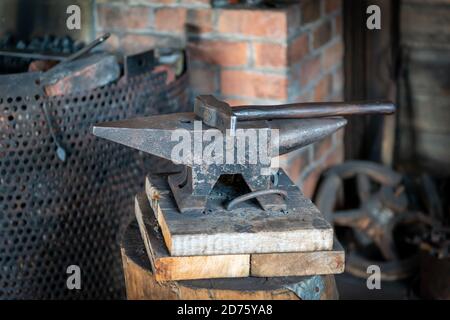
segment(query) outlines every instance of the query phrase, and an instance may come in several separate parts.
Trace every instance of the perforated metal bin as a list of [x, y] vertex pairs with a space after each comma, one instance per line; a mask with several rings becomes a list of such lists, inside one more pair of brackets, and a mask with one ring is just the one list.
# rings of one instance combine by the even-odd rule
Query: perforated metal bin
[[[166, 86], [166, 74], [148, 72], [89, 92], [47, 98], [41, 96], [36, 73], [28, 73], [0, 76], [0, 299], [121, 298], [125, 296], [119, 244], [121, 234], [133, 211], [133, 195], [143, 187], [145, 173], [153, 166], [155, 159], [119, 145], [94, 137], [91, 133], [91, 126], [96, 123], [159, 113], [185, 111], [187, 106], [186, 75]], [[42, 110], [42, 103], [46, 103], [54, 125], [58, 130], [58, 137], [69, 154], [64, 163], [56, 156], [56, 147]], [[69, 275], [65, 272], [70, 264], [81, 268], [81, 290], [69, 290], [65, 284]]]

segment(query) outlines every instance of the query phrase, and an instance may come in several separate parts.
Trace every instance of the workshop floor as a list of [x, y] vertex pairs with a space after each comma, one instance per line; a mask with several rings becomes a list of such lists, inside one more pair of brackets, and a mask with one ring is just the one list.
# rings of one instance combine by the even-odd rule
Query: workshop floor
[[413, 281], [381, 281], [381, 289], [369, 290], [366, 285], [366, 279], [357, 278], [347, 273], [345, 273], [335, 276], [339, 294], [339, 298], [342, 300], [393, 300], [418, 299], [411, 288], [411, 284]]

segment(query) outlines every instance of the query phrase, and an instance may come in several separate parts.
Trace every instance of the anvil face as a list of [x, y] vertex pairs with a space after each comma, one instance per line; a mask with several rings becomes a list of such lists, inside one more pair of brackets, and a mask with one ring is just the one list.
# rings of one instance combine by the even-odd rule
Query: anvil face
[[[271, 162], [272, 158], [322, 139], [345, 125], [347, 120], [340, 118], [303, 119], [265, 120], [238, 122], [235, 136], [231, 136], [216, 129], [203, 125], [193, 113], [177, 113], [105, 123], [94, 126], [93, 133], [97, 136], [182, 164], [190, 168], [178, 174], [169, 177], [169, 182], [180, 211], [201, 210], [205, 205], [208, 196], [220, 176], [224, 174], [241, 174], [252, 192], [271, 188]], [[256, 198], [264, 209], [283, 208], [283, 202], [279, 195], [270, 195]]]

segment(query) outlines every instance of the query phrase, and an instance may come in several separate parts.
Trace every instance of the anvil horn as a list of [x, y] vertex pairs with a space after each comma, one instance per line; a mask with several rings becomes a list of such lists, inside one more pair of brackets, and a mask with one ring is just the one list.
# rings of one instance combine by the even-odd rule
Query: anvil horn
[[333, 118], [296, 119], [281, 119], [268, 121], [270, 128], [279, 130], [279, 154], [281, 155], [303, 147], [320, 140], [335, 132], [346, 125], [347, 121], [345, 118], [339, 117], [335, 117]]

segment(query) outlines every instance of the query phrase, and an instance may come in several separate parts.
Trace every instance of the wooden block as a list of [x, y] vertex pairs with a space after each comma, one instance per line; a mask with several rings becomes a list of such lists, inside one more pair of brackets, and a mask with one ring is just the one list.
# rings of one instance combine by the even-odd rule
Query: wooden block
[[335, 237], [334, 242], [333, 249], [329, 251], [303, 252], [282, 253], [256, 254], [251, 255], [251, 276], [260, 277], [295, 276], [317, 275], [336, 274], [344, 272], [345, 262], [345, 252], [338, 240]]
[[182, 257], [170, 256], [164, 243], [155, 218], [150, 207], [148, 200], [144, 194], [140, 194], [135, 197], [135, 212], [139, 227], [152, 268], [156, 281], [162, 281], [192, 279], [225, 278], [234, 277], [245, 277], [249, 276], [250, 262], [250, 255], [225, 255], [203, 256], [184, 256]]
[[[127, 299], [158, 300], [180, 300], [184, 299], [227, 300], [295, 300], [312, 298], [321, 299], [337, 299], [338, 295], [334, 277], [330, 275], [320, 276], [323, 284], [320, 292], [312, 293], [311, 290], [315, 290], [314, 286], [302, 285], [309, 279], [305, 277], [291, 277], [257, 278], [253, 277], [222, 279], [200, 280], [193, 280], [158, 282], [152, 271], [141, 240], [137, 226], [130, 225], [127, 229], [121, 245], [122, 260], [127, 294]], [[304, 288], [303, 295], [298, 288]]]
[[333, 245], [333, 229], [310, 200], [303, 196], [300, 191], [284, 172], [279, 177], [279, 187], [288, 190], [287, 211], [264, 211], [256, 203], [250, 202], [241, 205], [231, 212], [224, 209], [222, 204], [210, 203], [211, 208], [206, 214], [198, 213], [180, 213], [172, 196], [166, 177], [159, 175], [153, 175], [146, 178], [146, 193], [154, 213], [159, 224], [167, 247], [171, 255], [178, 256], [267, 253], [286, 252], [301, 252], [325, 250], [331, 250]]

